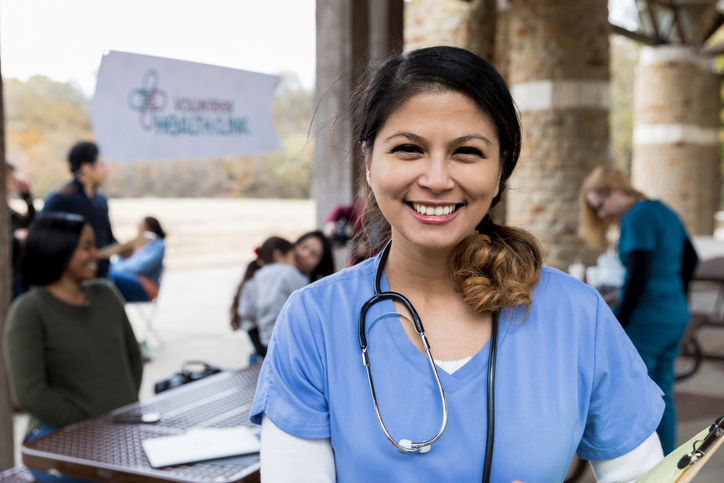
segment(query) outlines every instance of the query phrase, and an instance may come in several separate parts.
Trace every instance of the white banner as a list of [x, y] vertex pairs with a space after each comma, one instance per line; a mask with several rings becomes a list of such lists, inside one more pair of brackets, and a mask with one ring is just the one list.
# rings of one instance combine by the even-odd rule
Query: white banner
[[278, 150], [280, 145], [270, 113], [270, 105], [278, 77], [259, 73], [158, 57], [112, 51], [103, 57], [91, 110], [91, 116], [97, 143], [104, 159], [116, 161], [211, 157], [265, 153]]

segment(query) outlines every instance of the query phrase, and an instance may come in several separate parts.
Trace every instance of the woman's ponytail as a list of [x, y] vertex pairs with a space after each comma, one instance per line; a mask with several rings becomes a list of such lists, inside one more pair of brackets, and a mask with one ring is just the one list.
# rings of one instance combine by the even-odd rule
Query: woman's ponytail
[[544, 257], [542, 249], [538, 241], [532, 234], [520, 229], [494, 224], [487, 214], [476, 229], [478, 233], [463, 240], [457, 248], [451, 260], [454, 289], [462, 295], [463, 299], [476, 313], [495, 312], [505, 308], [531, 304], [533, 291], [540, 277]]

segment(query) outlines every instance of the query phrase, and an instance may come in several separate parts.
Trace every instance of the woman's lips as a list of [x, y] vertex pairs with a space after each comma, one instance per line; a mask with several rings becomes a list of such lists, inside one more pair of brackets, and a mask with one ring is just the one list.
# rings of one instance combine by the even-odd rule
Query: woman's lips
[[[405, 203], [408, 209], [416, 219], [426, 224], [444, 224], [449, 222], [455, 218], [461, 210], [462, 204], [457, 205], [453, 204], [438, 205], [433, 207], [430, 205], [424, 205], [417, 203]], [[438, 212], [440, 207], [443, 211], [443, 214], [439, 215], [434, 214], [430, 215], [420, 213], [417, 209], [425, 208], [426, 213], [432, 207]], [[444, 215], [445, 207], [454, 207], [454, 211]], [[417, 207], [413, 205], [418, 205]]]

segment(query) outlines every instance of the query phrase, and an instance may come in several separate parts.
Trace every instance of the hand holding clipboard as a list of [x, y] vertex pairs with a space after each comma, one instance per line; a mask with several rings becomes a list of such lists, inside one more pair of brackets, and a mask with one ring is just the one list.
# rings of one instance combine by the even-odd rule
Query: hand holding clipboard
[[724, 415], [711, 426], [700, 432], [686, 443], [680, 446], [640, 478], [635, 483], [687, 483], [692, 481], [694, 477], [724, 441]]

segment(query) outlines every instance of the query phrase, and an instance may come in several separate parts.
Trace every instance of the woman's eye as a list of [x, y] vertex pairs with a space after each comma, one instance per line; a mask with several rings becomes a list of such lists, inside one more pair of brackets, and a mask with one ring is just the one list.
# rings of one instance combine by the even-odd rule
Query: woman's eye
[[454, 153], [454, 155], [463, 155], [470, 156], [485, 157], [483, 153], [478, 149], [473, 147], [462, 147], [457, 149]]
[[392, 149], [391, 152], [394, 153], [402, 153], [407, 154], [418, 153], [422, 153], [422, 149], [417, 146], [412, 144], [403, 144]]

